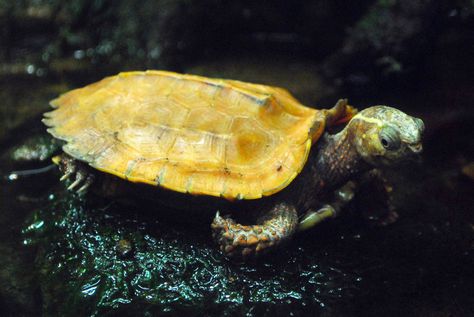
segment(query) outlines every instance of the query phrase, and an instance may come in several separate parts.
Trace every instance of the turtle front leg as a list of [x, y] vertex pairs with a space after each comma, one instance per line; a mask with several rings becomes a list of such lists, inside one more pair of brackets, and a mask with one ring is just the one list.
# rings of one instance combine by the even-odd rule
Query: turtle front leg
[[320, 223], [326, 219], [336, 217], [340, 212], [343, 207], [353, 199], [356, 191], [357, 185], [354, 181], [349, 181], [344, 185], [340, 188], [334, 192], [334, 200], [329, 204], [324, 205], [319, 209], [315, 211], [311, 210], [307, 212], [298, 225], [298, 230], [303, 231], [311, 228]]
[[230, 217], [223, 217], [217, 212], [212, 224], [213, 236], [222, 251], [227, 257], [240, 257], [247, 258], [262, 253], [262, 251], [274, 248], [293, 235], [297, 227], [298, 221], [297, 212], [293, 205], [283, 202], [277, 204], [266, 214], [257, 220], [257, 224], [253, 225], [244, 225], [237, 223]]
[[377, 169], [373, 169], [365, 174], [358, 182], [350, 181], [334, 192], [334, 199], [331, 203], [324, 205], [319, 209], [315, 211], [311, 210], [306, 213], [298, 225], [298, 230], [303, 231], [311, 228], [320, 223], [326, 219], [336, 217], [344, 206], [352, 200], [357, 192], [358, 197], [357, 201], [362, 203], [363, 217], [376, 224], [383, 226], [393, 223], [398, 219], [398, 214], [395, 210], [392, 195], [393, 187], [383, 175], [381, 171]]
[[76, 160], [65, 154], [59, 156], [54, 158], [53, 161], [58, 165], [60, 170], [63, 175], [60, 179], [60, 181], [65, 181], [71, 179], [71, 182], [67, 188], [68, 190], [73, 191], [75, 190], [78, 194], [84, 194], [93, 183], [95, 178], [94, 174], [89, 171], [91, 170], [82, 163]]
[[388, 225], [395, 222], [399, 217], [394, 205], [392, 196], [393, 188], [392, 184], [386, 179], [381, 170], [377, 169], [373, 169], [367, 173], [362, 177], [358, 191], [358, 199], [363, 207], [363, 217], [376, 224], [382, 226]]

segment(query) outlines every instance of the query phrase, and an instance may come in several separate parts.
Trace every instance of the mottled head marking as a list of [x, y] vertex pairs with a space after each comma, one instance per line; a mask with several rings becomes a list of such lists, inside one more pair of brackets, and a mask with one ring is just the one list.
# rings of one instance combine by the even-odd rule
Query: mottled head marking
[[369, 163], [375, 165], [387, 165], [404, 160], [422, 151], [422, 137], [424, 128], [424, 124], [422, 120], [408, 115], [397, 109], [386, 106], [373, 106], [362, 111], [353, 118], [348, 126], [348, 130], [359, 154]]

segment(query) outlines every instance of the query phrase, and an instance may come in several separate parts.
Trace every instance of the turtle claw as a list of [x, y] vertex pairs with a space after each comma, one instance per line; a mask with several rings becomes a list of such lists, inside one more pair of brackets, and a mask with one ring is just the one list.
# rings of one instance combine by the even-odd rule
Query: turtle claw
[[74, 182], [69, 186], [68, 185], [67, 190], [72, 191], [78, 188], [76, 191], [77, 194], [83, 194], [87, 192], [87, 190], [92, 184], [94, 180], [94, 176], [91, 174], [85, 174], [88, 173], [81, 169], [79, 169], [76, 173], [76, 178]]
[[71, 179], [73, 179], [72, 183], [66, 189], [70, 191], [75, 191], [79, 194], [84, 194], [94, 181], [94, 175], [90, 173], [90, 171], [79, 162], [65, 155], [63, 155], [60, 160], [59, 163], [60, 170], [64, 173], [60, 180], [61, 181], [65, 181]]
[[80, 185], [84, 178], [84, 175], [79, 171], [76, 172], [76, 177], [73, 183], [71, 183], [66, 189], [71, 191], [75, 188]]
[[74, 174], [72, 171], [70, 171], [66, 173], [62, 176], [61, 176], [60, 180], [61, 182], [66, 180]]
[[316, 211], [311, 211], [307, 212], [303, 218], [299, 223], [298, 226], [298, 230], [300, 231], [304, 231], [309, 229], [313, 227], [321, 222], [326, 219], [329, 218], [335, 217], [337, 213], [336, 212], [335, 208], [330, 205], [326, 205]]
[[89, 176], [86, 180], [83, 186], [80, 187], [77, 191], [78, 194], [81, 194], [86, 192], [88, 188], [92, 185], [93, 181], [93, 177]]

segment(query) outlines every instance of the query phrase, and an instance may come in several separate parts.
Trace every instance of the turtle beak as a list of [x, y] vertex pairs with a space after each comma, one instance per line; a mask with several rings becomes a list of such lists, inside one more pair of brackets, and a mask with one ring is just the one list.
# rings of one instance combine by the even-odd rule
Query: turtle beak
[[422, 144], [421, 143], [410, 144], [409, 143], [407, 147], [410, 149], [410, 155], [408, 155], [408, 160], [416, 163], [421, 164], [423, 160], [421, 155], [423, 148]]
[[420, 154], [422, 152], [423, 148], [422, 144], [421, 143], [418, 143], [414, 144], [409, 144], [408, 147], [413, 153], [414, 154]]
[[420, 119], [418, 118], [414, 118], [415, 125], [417, 126], [419, 134], [417, 140], [416, 139], [414, 143], [408, 144], [408, 146], [412, 152], [412, 153], [416, 155], [421, 153], [423, 149], [422, 142], [422, 138], [425, 128], [424, 122]]

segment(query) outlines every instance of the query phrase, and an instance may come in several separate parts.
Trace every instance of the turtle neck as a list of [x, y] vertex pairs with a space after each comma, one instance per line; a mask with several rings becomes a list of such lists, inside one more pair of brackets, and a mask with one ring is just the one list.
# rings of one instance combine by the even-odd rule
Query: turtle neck
[[333, 135], [326, 133], [323, 135], [311, 152], [307, 163], [300, 176], [296, 179], [295, 190], [299, 193], [292, 196], [297, 199], [296, 204], [304, 211], [313, 208], [319, 208], [318, 204], [324, 203], [325, 197], [330, 194], [355, 176], [371, 168], [361, 157], [353, 144], [349, 126], [348, 126], [340, 132]]

